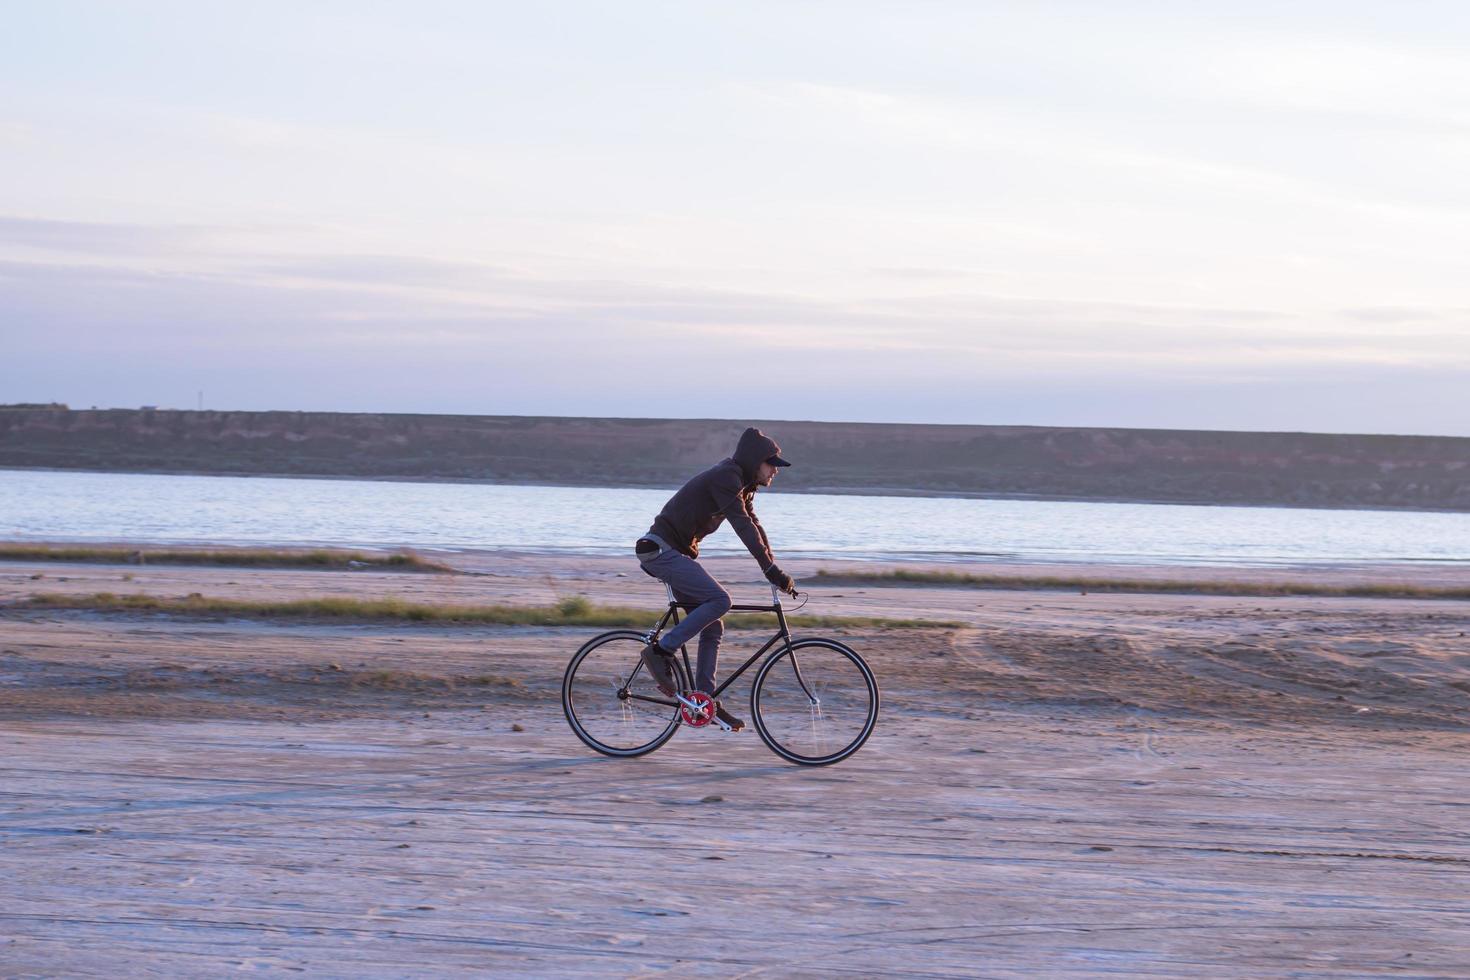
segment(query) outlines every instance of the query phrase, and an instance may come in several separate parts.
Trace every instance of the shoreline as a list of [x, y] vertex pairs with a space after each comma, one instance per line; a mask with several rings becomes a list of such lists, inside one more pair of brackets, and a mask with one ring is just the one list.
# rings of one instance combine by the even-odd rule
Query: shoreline
[[[1401, 558], [1370, 561], [1339, 559], [1307, 561], [1293, 559], [1207, 560], [1172, 559], [1140, 555], [1057, 556], [1047, 557], [998, 552], [906, 553], [829, 553], [785, 549], [780, 553], [790, 562], [851, 565], [871, 571], [883, 567], [919, 568], [956, 573], [967, 566], [1055, 571], [1153, 570], [1161, 574], [1235, 573], [1250, 574], [1319, 574], [1470, 570], [1470, 560]], [[598, 546], [499, 547], [470, 544], [420, 544], [376, 541], [252, 540], [208, 538], [178, 538], [140, 539], [108, 537], [49, 537], [39, 538], [0, 538], [0, 547], [150, 551], [166, 549], [237, 551], [245, 552], [266, 550], [293, 553], [360, 551], [381, 556], [404, 553], [447, 558], [460, 555], [487, 559], [524, 557], [592, 561], [623, 560], [626, 549]], [[749, 559], [743, 548], [702, 549], [700, 561], [737, 562]]]
[[[1352, 505], [1332, 506], [1296, 504], [1288, 502], [1254, 503], [1197, 499], [1159, 499], [1143, 497], [1113, 497], [1034, 493], [985, 493], [918, 488], [810, 486], [763, 491], [790, 495], [973, 500], [1161, 506], [1324, 511], [1330, 512], [1468, 514], [1470, 508], [1450, 508]], [[419, 484], [441, 484], [570, 489], [642, 490], [672, 492], [680, 488], [678, 483], [621, 483], [472, 478], [344, 474], [320, 474], [156, 468], [140, 469], [5, 465], [0, 472], [83, 473], [106, 475], [170, 476]]]
[[[1395, 587], [1437, 589], [1470, 588], [1470, 562], [1359, 562], [1258, 564], [1178, 563], [1152, 561], [1034, 560], [1003, 555], [985, 559], [941, 560], [907, 557], [811, 557], [788, 552], [783, 564], [799, 581], [844, 580], [870, 586], [887, 577], [982, 577], [996, 582], [996, 588], [1024, 588], [1027, 581], [1054, 579], [1098, 581], [1159, 584], [1161, 592], [1201, 595], [1213, 594], [1179, 589], [1180, 584], [1192, 582], [1223, 587], [1258, 586], [1269, 591], [1304, 584], [1323, 589]], [[353, 550], [380, 557], [405, 552], [427, 562], [448, 566], [449, 572], [420, 574], [479, 577], [499, 575], [509, 565], [531, 576], [636, 577], [638, 569], [629, 554], [568, 549], [412, 547], [380, 543], [339, 546], [298, 542], [285, 544], [198, 542], [143, 542], [113, 539], [80, 542], [51, 539], [0, 543], [66, 549], [81, 545], [109, 551], [196, 547], [219, 552], [238, 550], [246, 554], [268, 547], [272, 551], [304, 554], [324, 550]], [[759, 579], [758, 570], [745, 552], [702, 553], [701, 562], [721, 581], [738, 582]], [[85, 567], [137, 569], [137, 564], [97, 561], [0, 559], [0, 569]], [[898, 580], [885, 588], [976, 591], [972, 586], [937, 581], [918, 586]], [[255, 569], [224, 563], [183, 566], [248, 573]], [[370, 570], [357, 568], [348, 574], [361, 575]], [[1016, 579], [1016, 586], [1001, 584], [1007, 579]]]

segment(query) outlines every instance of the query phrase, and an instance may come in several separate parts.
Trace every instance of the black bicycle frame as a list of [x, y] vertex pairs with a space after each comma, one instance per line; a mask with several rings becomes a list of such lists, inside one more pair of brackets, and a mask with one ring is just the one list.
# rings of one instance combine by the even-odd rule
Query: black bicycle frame
[[[782, 605], [778, 602], [768, 606], [756, 605], [731, 605], [730, 612], [774, 612], [778, 621], [778, 631], [711, 693], [715, 699], [777, 644], [782, 641], [789, 642], [791, 636]], [[679, 611], [697, 609], [698, 603], [683, 603], [671, 600], [667, 609], [649, 635], [650, 643], [668, 626], [677, 624], [680, 620]], [[679, 701], [634, 694], [630, 692], [628, 698], [664, 705], [677, 706]], [[793, 669], [800, 685], [809, 698], [815, 699], [805, 683], [792, 651]], [[695, 675], [686, 644], [680, 648], [688, 676], [692, 679]]]

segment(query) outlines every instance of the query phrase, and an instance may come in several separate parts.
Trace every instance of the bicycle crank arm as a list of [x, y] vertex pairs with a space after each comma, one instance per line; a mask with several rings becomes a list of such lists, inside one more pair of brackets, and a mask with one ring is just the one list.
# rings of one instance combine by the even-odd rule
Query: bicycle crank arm
[[692, 727], [702, 727], [719, 721], [716, 712], [716, 704], [710, 696], [702, 692], [691, 692], [690, 696], [676, 693], [676, 698], [680, 705], [680, 713], [683, 721]]
[[[718, 727], [722, 732], [733, 732], [734, 729], [715, 714], [712, 707], [706, 724], [711, 724]], [[693, 711], [698, 716], [703, 710], [703, 705], [693, 704], [680, 695], [679, 700]]]

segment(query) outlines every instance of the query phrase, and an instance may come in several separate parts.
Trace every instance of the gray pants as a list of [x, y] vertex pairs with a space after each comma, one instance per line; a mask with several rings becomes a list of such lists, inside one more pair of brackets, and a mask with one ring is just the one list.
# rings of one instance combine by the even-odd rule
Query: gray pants
[[719, 646], [724, 632], [723, 616], [730, 610], [732, 602], [730, 595], [697, 561], [665, 545], [656, 556], [649, 558], [640, 557], [641, 566], [645, 572], [669, 585], [677, 601], [697, 605], [684, 619], [660, 637], [659, 644], [668, 651], [676, 651], [695, 636], [699, 637], [695, 684], [697, 690], [713, 693]]

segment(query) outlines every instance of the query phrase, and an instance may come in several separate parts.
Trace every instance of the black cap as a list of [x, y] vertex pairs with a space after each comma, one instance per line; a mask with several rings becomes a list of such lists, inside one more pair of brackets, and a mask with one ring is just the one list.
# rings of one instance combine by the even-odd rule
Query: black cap
[[778, 454], [768, 457], [764, 462], [776, 467], [788, 467], [793, 465]]

